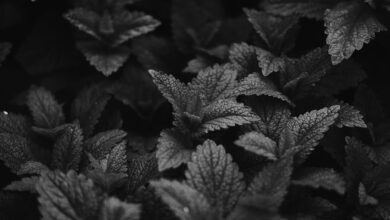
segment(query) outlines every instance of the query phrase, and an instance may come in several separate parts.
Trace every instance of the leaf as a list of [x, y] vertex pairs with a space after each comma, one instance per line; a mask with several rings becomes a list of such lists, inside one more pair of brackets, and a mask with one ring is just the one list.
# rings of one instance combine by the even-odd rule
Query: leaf
[[186, 137], [177, 130], [163, 130], [158, 140], [156, 156], [158, 161], [158, 170], [161, 171], [171, 168], [176, 168], [183, 163], [190, 161], [192, 152], [191, 148], [192, 144]]
[[31, 125], [29, 120], [25, 117], [21, 115], [10, 113], [3, 111], [4, 112], [0, 112], [0, 133], [6, 133], [19, 135], [24, 137], [28, 137], [30, 135], [31, 131]]
[[75, 99], [72, 104], [71, 110], [72, 120], [78, 120], [83, 131], [84, 136], [86, 137], [90, 136], [93, 132], [96, 125], [102, 113], [105, 108], [107, 103], [111, 96], [105, 92], [101, 86], [97, 85], [92, 85], [81, 91]]
[[238, 43], [234, 43], [231, 47], [229, 51], [229, 60], [235, 67], [237, 69], [239, 78], [255, 72], [260, 72], [261, 70], [258, 64], [257, 56], [256, 51], [256, 47], [251, 46], [244, 42], [239, 44]]
[[205, 100], [206, 105], [213, 102], [221, 99], [230, 98], [230, 95], [235, 88], [236, 84], [236, 80], [237, 72], [229, 65], [215, 65], [212, 67], [207, 68], [204, 70], [200, 71], [195, 79], [191, 82], [190, 87], [191, 87], [197, 90], [201, 93]]
[[250, 125], [251, 129], [262, 133], [266, 136], [271, 138], [274, 140], [278, 140], [280, 134], [289, 120], [291, 116], [291, 111], [286, 104], [278, 100], [271, 100], [267, 97], [260, 99], [253, 99], [249, 99], [249, 102], [252, 109], [260, 118], [259, 121]]
[[365, 3], [358, 1], [349, 1], [347, 2], [342, 2], [338, 4], [332, 9], [327, 9], [325, 12], [325, 24], [327, 37], [326, 41], [329, 46], [329, 50], [328, 51], [332, 58], [332, 62], [334, 65], [340, 63], [342, 60], [350, 58], [354, 51], [362, 49], [364, 43], [368, 43], [374, 37], [376, 32], [387, 30], [387, 28], [380, 23], [376, 18], [371, 8]]
[[45, 165], [40, 162], [34, 161], [27, 161], [27, 162], [21, 165], [20, 168], [16, 174], [20, 176], [23, 175], [40, 175], [47, 171], [49, 171], [49, 168]]
[[251, 23], [258, 34], [264, 41], [267, 45], [269, 50], [274, 53], [278, 54], [285, 51], [290, 45], [286, 45], [286, 41], [289, 40], [288, 37], [289, 32], [297, 25], [298, 21], [298, 17], [294, 16], [289, 16], [285, 17], [277, 16], [260, 11], [254, 10], [244, 9], [244, 11], [248, 17], [249, 22]]
[[16, 173], [20, 169], [21, 165], [30, 160], [33, 160], [33, 156], [31, 152], [31, 147], [32, 143], [27, 139], [21, 136], [13, 134], [5, 133], [0, 133], [0, 158], [6, 166], [10, 168], [12, 172]]
[[125, 203], [114, 197], [110, 197], [103, 202], [103, 205], [101, 213], [99, 220], [136, 220], [140, 219], [141, 207], [140, 205], [136, 204]]
[[11, 182], [11, 183], [4, 188], [4, 190], [15, 191], [24, 192], [28, 191], [26, 192], [36, 193], [36, 188], [35, 190], [36, 185], [39, 180], [39, 177], [35, 176], [31, 176], [33, 177], [25, 177], [20, 180]]
[[276, 160], [276, 153], [275, 153], [277, 145], [276, 144], [273, 140], [267, 137], [263, 134], [258, 132], [253, 131], [240, 136], [239, 139], [234, 142], [237, 146], [243, 147], [246, 150], [256, 154], [264, 157], [270, 160]]
[[123, 66], [125, 62], [128, 58], [130, 54], [130, 50], [125, 46], [121, 46], [113, 48], [98, 42], [94, 42], [81, 42], [77, 44], [78, 49], [82, 52], [91, 65], [93, 66], [100, 72], [107, 77], [116, 72]]
[[265, 76], [267, 76], [274, 72], [277, 72], [283, 70], [285, 67], [285, 63], [283, 58], [275, 55], [270, 52], [267, 51], [260, 48], [259, 47], [256, 51], [258, 62], [259, 67], [262, 69], [262, 74]]
[[84, 146], [85, 150], [93, 155], [94, 158], [99, 159], [103, 159], [111, 150], [114, 147], [124, 140], [124, 139], [127, 135], [127, 133], [121, 130], [120, 130], [114, 129], [116, 130], [112, 130], [101, 132], [97, 134], [89, 139], [85, 141]]
[[294, 104], [289, 100], [289, 98], [282, 94], [277, 88], [272, 81], [256, 73], [252, 73], [239, 82], [239, 83], [232, 93], [232, 95], [238, 96], [239, 95], [252, 96], [250, 95], [263, 96], [267, 96], [282, 100], [292, 105]]
[[160, 91], [163, 95], [172, 105], [175, 112], [180, 112], [184, 110], [188, 101], [187, 98], [187, 90], [186, 85], [175, 78], [171, 75], [168, 75], [162, 72], [155, 71], [153, 70], [148, 71], [153, 78], [153, 81], [157, 86]]
[[212, 207], [222, 208], [224, 213], [228, 213], [234, 206], [241, 194], [244, 190], [245, 186], [242, 180], [243, 176], [238, 167], [232, 160], [231, 155], [227, 154], [223, 146], [221, 145], [217, 145], [213, 140], [207, 140], [201, 145], [197, 146], [197, 150], [192, 155], [192, 160], [188, 164], [188, 169], [185, 174], [188, 185], [195, 189], [204, 195]]
[[339, 193], [340, 194], [344, 194], [345, 190], [345, 181], [343, 177], [338, 173], [335, 170], [326, 168], [308, 168], [301, 170], [299, 176], [292, 181], [292, 184], [303, 186], [308, 186], [314, 188], [321, 188], [329, 190], [333, 190]]
[[34, 120], [34, 124], [39, 127], [46, 128], [54, 128], [64, 123], [65, 118], [63, 113], [62, 106], [55, 99], [53, 94], [47, 90], [41, 87], [32, 87], [29, 91], [27, 98], [27, 104], [30, 110]]
[[62, 170], [63, 171], [67, 171], [72, 169], [74, 170], [78, 170], [81, 159], [82, 152], [83, 148], [82, 147], [83, 137], [82, 132], [78, 124], [74, 124], [73, 126], [69, 126], [65, 129], [63, 133], [56, 141], [53, 148], [52, 157], [52, 164], [53, 168]]
[[82, 175], [77, 175], [74, 171], [70, 171], [66, 174], [56, 171], [54, 172], [49, 172], [43, 175], [37, 185], [37, 190], [40, 195], [38, 199], [43, 220], [66, 220], [81, 219], [90, 220], [97, 219], [97, 217], [101, 200], [100, 196], [94, 190], [92, 181], [87, 179]]
[[299, 153], [299, 157], [303, 158], [307, 156], [324, 136], [325, 132], [328, 130], [331, 125], [333, 125], [338, 117], [338, 113], [341, 106], [335, 105], [330, 107], [326, 107], [319, 110], [314, 110], [293, 118], [288, 122], [287, 126], [294, 136], [295, 145], [300, 145], [303, 149]]
[[336, 126], [341, 127], [345, 126], [346, 127], [352, 127], [367, 128], [367, 126], [363, 119], [363, 116], [361, 115], [359, 110], [352, 106], [347, 103], [345, 103], [341, 101], [337, 103], [340, 107], [339, 113], [338, 111], [339, 116], [336, 121]]
[[248, 189], [247, 195], [240, 200], [238, 206], [244, 206], [253, 207], [261, 210], [275, 212], [279, 207], [283, 201], [284, 197], [287, 193], [287, 188], [290, 183], [290, 178], [292, 171], [292, 158], [287, 158], [282, 160], [272, 163], [266, 166], [253, 180]]
[[100, 18], [100, 16], [96, 13], [94, 11], [83, 8], [78, 8], [71, 10], [64, 15], [64, 16], [69, 22], [80, 30], [98, 39], [99, 39], [99, 37], [95, 30], [96, 27]]
[[233, 126], [246, 124], [257, 121], [259, 120], [258, 116], [253, 113], [250, 109], [242, 104], [235, 101], [229, 100], [224, 100], [222, 99], [205, 108], [204, 111], [204, 117], [202, 123], [200, 127], [197, 131], [197, 135], [208, 133], [208, 132], [227, 128]]
[[156, 192], [162, 199], [181, 220], [194, 220], [203, 219], [208, 220], [217, 219], [215, 215], [216, 210], [213, 211], [210, 207], [210, 205], [205, 197], [197, 191], [189, 186], [185, 184], [181, 183], [177, 181], [171, 181], [163, 179], [158, 181], [152, 181], [151, 185], [155, 188]]
[[11, 52], [12, 46], [10, 43], [6, 42], [0, 42], [0, 68], [2, 64], [5, 60], [8, 54]]
[[128, 168], [128, 176], [129, 178], [127, 179], [128, 189], [131, 193], [135, 191], [140, 187], [145, 184], [153, 177], [158, 175], [158, 165], [156, 157], [157, 156], [153, 153], [154, 154], [148, 154], [141, 156], [135, 158], [129, 159]]
[[281, 0], [267, 0], [261, 3], [261, 7], [265, 9], [267, 12], [284, 16], [287, 16], [296, 14], [310, 18], [313, 18], [319, 20], [323, 18], [324, 13], [327, 8], [332, 8], [336, 1], [332, 0], [287, 0], [289, 1]]

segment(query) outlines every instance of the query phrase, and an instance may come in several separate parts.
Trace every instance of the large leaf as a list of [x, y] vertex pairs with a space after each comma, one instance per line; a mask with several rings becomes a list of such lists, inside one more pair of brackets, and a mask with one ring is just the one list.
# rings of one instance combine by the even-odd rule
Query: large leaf
[[161, 136], [158, 140], [156, 156], [158, 160], [158, 166], [159, 172], [171, 168], [175, 168], [179, 166], [183, 163], [188, 162], [191, 158], [192, 149], [191, 151], [192, 143], [182, 134], [177, 130], [166, 130], [161, 132]]
[[204, 110], [204, 117], [201, 125], [197, 132], [197, 135], [203, 134], [208, 132], [227, 128], [232, 126], [239, 125], [247, 124], [253, 122], [258, 121], [259, 117], [252, 112], [250, 108], [247, 107], [242, 104], [232, 100], [220, 100], [207, 107]]
[[90, 220], [94, 220], [98, 218], [98, 216], [101, 199], [98, 195], [93, 187], [93, 182], [87, 179], [82, 175], [77, 175], [74, 171], [70, 171], [66, 174], [57, 171], [55, 172], [48, 172], [42, 176], [37, 186], [37, 190], [40, 195], [38, 199], [43, 220], [72, 220], [77, 219]]
[[222, 209], [226, 213], [230, 212], [244, 189], [244, 184], [242, 180], [243, 176], [240, 172], [237, 165], [233, 163], [231, 155], [227, 154], [223, 146], [217, 144], [211, 140], [207, 140], [201, 145], [197, 146], [197, 150], [192, 155], [192, 160], [188, 164], [188, 169], [185, 174], [187, 178], [187, 183], [195, 189], [204, 195], [211, 205]]
[[360, 1], [346, 1], [338, 4], [335, 8], [326, 10], [325, 15], [325, 24], [327, 37], [326, 41], [329, 46], [329, 50], [328, 51], [332, 58], [332, 64], [339, 64], [342, 60], [350, 58], [354, 51], [362, 49], [364, 43], [368, 43], [374, 37], [376, 32], [384, 31], [387, 28], [381, 24], [376, 18], [372, 9], [368, 4]]
[[62, 106], [56, 100], [53, 94], [47, 90], [41, 87], [32, 87], [29, 92], [27, 98], [27, 104], [30, 110], [34, 120], [34, 124], [39, 127], [44, 128], [54, 128], [64, 123], [65, 118], [63, 113]]
[[300, 145], [303, 149], [300, 151], [299, 156], [304, 158], [309, 154], [324, 136], [325, 132], [329, 129], [330, 126], [334, 124], [338, 116], [338, 112], [341, 106], [335, 105], [334, 106], [323, 108], [319, 110], [315, 110], [306, 113], [297, 117], [292, 118], [287, 124], [288, 128], [294, 136], [294, 143], [296, 146]]
[[74, 124], [69, 126], [65, 129], [63, 133], [56, 141], [53, 148], [52, 157], [52, 164], [53, 168], [62, 170], [63, 171], [74, 170], [78, 170], [81, 161], [83, 137], [82, 132], [78, 124]]

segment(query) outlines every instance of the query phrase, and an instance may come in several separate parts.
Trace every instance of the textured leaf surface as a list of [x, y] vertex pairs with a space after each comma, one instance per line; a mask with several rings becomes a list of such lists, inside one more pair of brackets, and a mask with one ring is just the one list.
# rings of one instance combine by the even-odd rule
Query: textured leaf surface
[[319, 110], [315, 110], [306, 113], [297, 117], [292, 118], [287, 125], [290, 131], [293, 133], [295, 145], [299, 145], [303, 147], [303, 150], [299, 153], [301, 158], [307, 156], [324, 136], [325, 132], [329, 129], [330, 126], [334, 124], [338, 116], [338, 113], [341, 106], [335, 105], [328, 108], [324, 108]]
[[84, 136], [86, 137], [90, 136], [93, 132], [96, 125], [110, 97], [103, 89], [103, 88], [98, 85], [93, 85], [81, 91], [73, 102], [71, 111], [72, 119], [74, 120], [78, 120], [83, 131]]
[[261, 5], [267, 12], [285, 16], [296, 14], [310, 18], [314, 18], [319, 20], [323, 18], [325, 10], [332, 7], [336, 1], [334, 0], [287, 0], [289, 1], [283, 0], [267, 0], [263, 2], [262, 1]]
[[268, 165], [254, 178], [248, 189], [247, 195], [239, 202], [239, 206], [243, 206], [245, 205], [255, 207], [261, 210], [276, 211], [279, 207], [283, 201], [284, 197], [287, 192], [287, 188], [290, 183], [290, 178], [292, 171], [292, 158], [287, 158]]
[[141, 209], [140, 205], [123, 202], [118, 199], [114, 197], [110, 197], [103, 202], [103, 206], [102, 208], [100, 220], [136, 220], [140, 219], [140, 215]]
[[31, 129], [31, 125], [28, 119], [24, 116], [6, 112], [0, 112], [0, 133], [6, 133], [15, 134], [26, 137], [30, 135]]
[[335, 8], [326, 10], [325, 15], [325, 24], [327, 37], [326, 41], [329, 46], [329, 50], [328, 51], [332, 58], [332, 64], [339, 64], [342, 60], [350, 58], [354, 51], [362, 49], [363, 45], [368, 42], [374, 37], [376, 32], [384, 31], [387, 28], [381, 24], [377, 19], [369, 6], [363, 2], [357, 1], [340, 2]]
[[116, 130], [112, 130], [101, 132], [99, 133], [87, 140], [85, 142], [84, 147], [85, 145], [85, 150], [90, 153], [97, 159], [102, 159], [110, 152], [112, 148], [118, 144], [123, 141], [127, 134], [127, 133], [121, 130], [118, 130], [114, 129]]
[[238, 140], [235, 141], [235, 144], [239, 146], [244, 148], [246, 150], [267, 158], [271, 160], [276, 160], [276, 156], [275, 153], [277, 145], [276, 144], [273, 140], [267, 137], [263, 134], [258, 132], [253, 131], [240, 136]]
[[359, 110], [352, 106], [347, 103], [341, 101], [336, 104], [340, 105], [339, 116], [336, 121], [336, 126], [341, 127], [345, 126], [346, 127], [355, 127], [366, 128], [367, 126], [363, 119], [363, 116], [361, 115]]
[[80, 128], [77, 124], [72, 125], [74, 126], [69, 126], [65, 129], [63, 133], [56, 141], [53, 148], [52, 157], [52, 165], [55, 169], [59, 169], [63, 171], [67, 171], [72, 169], [74, 170], [78, 170], [81, 159], [83, 138], [82, 132]]
[[185, 103], [189, 100], [185, 100], [188, 98], [186, 94], [186, 89], [187, 91], [186, 85], [175, 78], [171, 75], [168, 75], [162, 72], [154, 71], [152, 70], [148, 72], [152, 75], [154, 83], [155, 83], [160, 91], [163, 95], [172, 105], [175, 112], [179, 112], [185, 109], [186, 104]]
[[199, 72], [197, 76], [191, 83], [191, 87], [198, 90], [203, 96], [205, 100], [205, 104], [211, 103], [220, 99], [229, 98], [230, 95], [235, 88], [236, 84], [236, 80], [237, 72], [229, 65], [225, 65], [221, 66], [216, 64], [215, 66], [207, 68], [204, 70]]
[[95, 28], [98, 24], [100, 17], [98, 14], [90, 10], [83, 8], [76, 8], [66, 13], [64, 16], [69, 22], [80, 30], [94, 37], [99, 39], [99, 35], [95, 32]]
[[256, 47], [251, 46], [246, 43], [242, 42], [244, 43], [236, 43], [232, 45], [229, 51], [229, 61], [235, 66], [238, 71], [239, 75], [239, 77], [245, 76], [254, 72], [260, 72], [261, 70], [258, 65], [258, 63], [256, 51]]
[[23, 137], [14, 134], [4, 133], [0, 133], [0, 158], [6, 166], [10, 168], [12, 172], [16, 173], [19, 169], [21, 165], [28, 161], [33, 159], [31, 151], [31, 142], [27, 139]]
[[156, 192], [162, 199], [181, 220], [190, 220], [205, 219], [209, 220], [216, 219], [211, 214], [212, 212], [210, 208], [210, 205], [205, 197], [197, 191], [189, 186], [185, 184], [181, 183], [177, 181], [171, 181], [163, 179], [158, 181], [152, 181], [151, 185], [155, 188]]
[[34, 120], [34, 124], [39, 127], [46, 128], [54, 128], [64, 123], [65, 118], [63, 113], [62, 106], [56, 100], [53, 94], [47, 90], [41, 87], [32, 87], [29, 92], [27, 98], [27, 104], [30, 110]]
[[258, 116], [253, 113], [250, 108], [247, 107], [242, 104], [235, 101], [229, 100], [220, 100], [205, 108], [204, 113], [204, 117], [200, 128], [199, 128], [197, 133], [202, 134], [221, 129], [226, 128], [237, 125], [247, 124], [259, 120]]
[[37, 186], [37, 190], [40, 196], [39, 196], [38, 200], [40, 204], [40, 210], [42, 215], [42, 219], [47, 220], [68, 220], [81, 219], [90, 220], [97, 219], [100, 203], [100, 199], [94, 190], [92, 181], [87, 179], [82, 175], [77, 175], [75, 172], [71, 171], [66, 174], [57, 171], [55, 172], [50, 172], [42, 176]]
[[231, 155], [227, 154], [223, 146], [221, 145], [217, 145], [213, 140], [206, 140], [203, 144], [198, 146], [196, 151], [192, 155], [192, 160], [188, 164], [188, 169], [185, 174], [187, 178], [187, 183], [192, 187], [204, 195], [211, 205], [219, 207], [223, 209], [225, 213], [230, 212], [230, 210], [234, 205], [243, 191], [245, 186], [242, 180], [243, 176], [240, 172], [237, 165], [232, 160]]
[[145, 184], [153, 177], [157, 175], [158, 175], [158, 165], [156, 157], [154, 153], [152, 154], [148, 154], [138, 157], [129, 159], [128, 168], [128, 175], [129, 177], [127, 181], [129, 191], [132, 192], [136, 190], [141, 186]]
[[166, 130], [161, 132], [161, 136], [158, 140], [156, 156], [158, 160], [158, 166], [159, 172], [171, 168], [175, 168], [179, 166], [183, 163], [187, 162], [191, 159], [191, 155], [192, 151], [191, 149], [192, 145], [188, 139], [182, 134], [176, 130]]
[[81, 42], [76, 45], [84, 55], [90, 64], [96, 68], [100, 72], [104, 74], [102, 75], [109, 76], [120, 69], [123, 65], [128, 58], [130, 53], [129, 48], [123, 45], [115, 48], [107, 47], [103, 44], [96, 42]]
[[323, 188], [329, 190], [333, 190], [341, 194], [344, 194], [345, 190], [345, 181], [343, 177], [338, 173], [332, 169], [322, 168], [307, 168], [303, 170], [302, 170], [298, 178], [294, 179], [292, 182], [294, 184], [303, 186], [307, 186], [315, 188]]
[[286, 102], [290, 104], [292, 104], [288, 97], [287, 97], [280, 92], [271, 80], [267, 79], [266, 77], [260, 76], [256, 73], [252, 73], [239, 82], [236, 89], [231, 93], [237, 96], [240, 95], [244, 95], [249, 96], [253, 95], [262, 96], [269, 96]]

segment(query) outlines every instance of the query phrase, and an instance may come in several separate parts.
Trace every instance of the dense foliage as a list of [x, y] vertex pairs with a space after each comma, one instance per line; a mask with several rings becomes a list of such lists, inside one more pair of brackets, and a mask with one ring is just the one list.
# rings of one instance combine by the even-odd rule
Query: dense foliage
[[214, 0], [62, 0], [2, 0], [0, 4], [0, 146], [1, 173], [0, 219], [91, 220], [271, 220], [390, 219], [390, 129], [387, 75], [390, 71], [390, 0], [271, 0], [232, 1]]

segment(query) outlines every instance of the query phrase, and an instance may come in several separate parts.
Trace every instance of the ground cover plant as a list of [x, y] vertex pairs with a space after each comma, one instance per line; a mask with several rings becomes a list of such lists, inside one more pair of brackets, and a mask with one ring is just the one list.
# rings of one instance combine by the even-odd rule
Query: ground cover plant
[[233, 1], [211, 0], [65, 0], [61, 1], [39, 0], [2, 0], [0, 6], [0, 219], [93, 220], [283, 220], [390, 219], [390, 126], [387, 76], [390, 71], [390, 0], [263, 0]]

